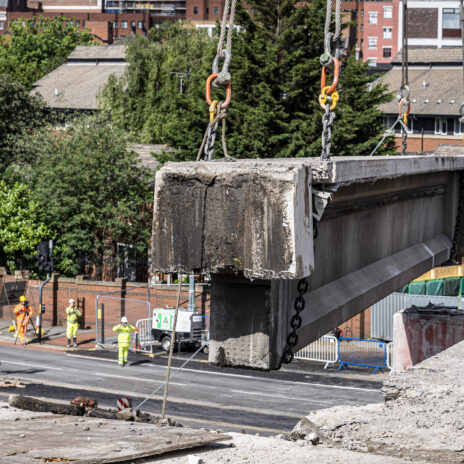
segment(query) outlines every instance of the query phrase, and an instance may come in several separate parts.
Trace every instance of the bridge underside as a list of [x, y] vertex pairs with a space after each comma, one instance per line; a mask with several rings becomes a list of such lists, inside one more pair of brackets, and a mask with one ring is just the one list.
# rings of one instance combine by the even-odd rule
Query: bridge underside
[[278, 368], [289, 331], [298, 279], [307, 276], [309, 283], [296, 350], [306, 345], [428, 270], [448, 260], [456, 221], [460, 172], [464, 167], [464, 157], [455, 153], [446, 155], [364, 158], [333, 158], [328, 162], [311, 159], [283, 160], [252, 160], [229, 162], [170, 163], [158, 172], [155, 192], [153, 269], [164, 272], [208, 272], [212, 278], [210, 345], [210, 361], [218, 364], [269, 369]]

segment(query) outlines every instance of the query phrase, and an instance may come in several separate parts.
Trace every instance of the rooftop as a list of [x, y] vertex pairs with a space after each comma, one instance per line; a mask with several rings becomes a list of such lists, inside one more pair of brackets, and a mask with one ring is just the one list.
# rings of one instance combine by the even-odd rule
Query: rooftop
[[122, 75], [127, 64], [124, 60], [126, 48], [119, 46], [79, 46], [68, 56], [68, 61], [33, 84], [32, 94], [40, 93], [49, 108], [56, 108], [86, 110], [94, 110], [98, 108], [97, 96], [112, 74], [118, 77]]
[[[427, 65], [434, 64], [449, 64], [462, 65], [462, 49], [458, 47], [456, 48], [430, 48], [408, 49], [408, 61], [409, 65], [413, 64], [418, 65], [423, 64]], [[392, 61], [392, 65], [400, 65], [402, 60], [402, 51], [400, 49]]]

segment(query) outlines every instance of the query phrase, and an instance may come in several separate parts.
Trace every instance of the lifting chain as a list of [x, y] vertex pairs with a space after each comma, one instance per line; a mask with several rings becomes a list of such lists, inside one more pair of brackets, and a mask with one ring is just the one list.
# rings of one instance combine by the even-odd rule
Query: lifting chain
[[[330, 154], [332, 132], [331, 127], [335, 117], [334, 110], [338, 102], [339, 96], [336, 90], [338, 84], [341, 64], [339, 60], [340, 56], [341, 15], [341, 0], [336, 0], [335, 15], [335, 33], [330, 32], [330, 25], [332, 21], [332, 0], [327, 1], [325, 26], [324, 29], [324, 53], [320, 58], [320, 62], [322, 66], [321, 81], [321, 93], [319, 96], [319, 103], [324, 112], [322, 119], [323, 127], [321, 160], [329, 160]], [[332, 84], [326, 87], [326, 78], [327, 70], [333, 68], [334, 75]], [[330, 50], [334, 44], [334, 53]]]
[[298, 337], [297, 330], [301, 327], [302, 323], [302, 319], [300, 314], [305, 308], [305, 302], [304, 295], [308, 288], [308, 280], [305, 278], [299, 280], [297, 285], [298, 295], [294, 301], [294, 306], [295, 314], [291, 317], [290, 325], [292, 330], [287, 337], [286, 345], [282, 356], [281, 363], [288, 363], [292, 362], [294, 355], [294, 349], [298, 342]]
[[456, 259], [457, 248], [459, 237], [461, 230], [461, 224], [462, 218], [464, 211], [464, 175], [460, 174], [460, 178], [459, 195], [457, 215], [456, 217], [455, 228], [452, 242], [452, 246], [450, 252], [450, 260], [455, 261]]

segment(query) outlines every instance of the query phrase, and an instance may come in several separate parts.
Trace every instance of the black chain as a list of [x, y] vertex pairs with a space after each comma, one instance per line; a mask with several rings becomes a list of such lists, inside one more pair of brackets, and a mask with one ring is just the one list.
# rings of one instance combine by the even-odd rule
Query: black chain
[[461, 222], [464, 210], [464, 175], [460, 174], [460, 183], [459, 194], [458, 209], [456, 219], [455, 227], [450, 254], [450, 260], [454, 260], [456, 256], [457, 250], [457, 245], [461, 228]]
[[300, 314], [305, 308], [305, 302], [304, 295], [308, 288], [308, 282], [306, 278], [304, 278], [299, 280], [297, 288], [298, 292], [298, 296], [295, 298], [294, 303], [295, 314], [291, 317], [290, 325], [292, 329], [287, 338], [287, 342], [283, 353], [281, 362], [286, 364], [292, 362], [294, 355], [294, 349], [298, 341], [297, 330], [301, 327], [302, 321]]
[[219, 122], [218, 122], [217, 117], [214, 122], [208, 124], [207, 131], [206, 141], [204, 149], [204, 160], [209, 161], [211, 160], [214, 154], [214, 149], [215, 143], [218, 127]]
[[330, 103], [325, 104], [325, 111], [322, 117], [323, 128], [322, 137], [322, 147], [321, 160], [330, 160], [331, 140], [332, 134], [331, 127], [335, 117], [335, 113], [330, 110]]
[[403, 156], [407, 155], [407, 133], [406, 129], [402, 128], [402, 154]]

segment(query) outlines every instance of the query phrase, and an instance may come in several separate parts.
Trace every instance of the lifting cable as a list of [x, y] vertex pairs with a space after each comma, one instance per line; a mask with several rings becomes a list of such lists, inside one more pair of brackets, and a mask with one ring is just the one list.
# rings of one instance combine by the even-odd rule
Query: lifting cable
[[[214, 148], [219, 122], [222, 121], [222, 146], [225, 158], [229, 158], [226, 145], [226, 110], [230, 103], [231, 99], [231, 76], [229, 70], [230, 63], [232, 55], [232, 41], [237, 0], [225, 0], [223, 16], [221, 24], [221, 30], [217, 48], [217, 52], [212, 65], [212, 74], [206, 79], [205, 94], [205, 98], [209, 106], [209, 113], [210, 119], [200, 148], [197, 155], [196, 161], [203, 159], [207, 161], [211, 160], [214, 154]], [[220, 87], [226, 87], [226, 97], [224, 101], [212, 100], [211, 93], [212, 88], [217, 88]], [[223, 61], [221, 70], [219, 72], [219, 63]], [[224, 42], [226, 38], [226, 48], [224, 48]], [[227, 28], [227, 20], [229, 24]]]
[[[321, 92], [319, 96], [319, 103], [324, 112], [322, 119], [323, 128], [322, 135], [322, 145], [321, 160], [328, 160], [330, 155], [332, 132], [332, 126], [335, 116], [334, 110], [339, 99], [339, 95], [336, 89], [338, 85], [341, 65], [340, 58], [341, 14], [341, 0], [335, 0], [335, 33], [330, 32], [330, 27], [332, 20], [332, 0], [327, 0], [325, 27], [324, 28], [324, 52], [320, 58], [320, 62], [322, 66], [321, 77]], [[326, 85], [326, 76], [328, 69], [333, 69], [334, 77], [331, 85]], [[334, 53], [330, 52], [333, 44]]]
[[[463, 86], [462, 91], [464, 94], [464, 1], [462, 0], [460, 2], [460, 21], [461, 25], [462, 43], [462, 56], [463, 76]], [[462, 98], [461, 103], [459, 108], [459, 112], [460, 116], [459, 120], [461, 127], [464, 123], [464, 95], [462, 95]], [[464, 140], [464, 134], [463, 132], [462, 137]]]
[[402, 120], [401, 130], [402, 136], [402, 152], [403, 156], [407, 154], [407, 136], [408, 132], [407, 125], [407, 118], [410, 112], [410, 92], [408, 74], [408, 13], [407, 0], [403, 0], [402, 23], [402, 56], [401, 79], [401, 83], [399, 97], [399, 102], [398, 113]]
[[[401, 128], [402, 140], [402, 154], [403, 156], [407, 154], [408, 116], [410, 113], [410, 93], [408, 71], [408, 17], [407, 0], [403, 0], [402, 21], [402, 46], [401, 50], [402, 54], [401, 75], [401, 83], [398, 98], [399, 103], [398, 108], [398, 117], [390, 128], [386, 130], [385, 134], [370, 154], [369, 156], [373, 155], [383, 143], [386, 138], [394, 133], [395, 127], [399, 124]], [[464, 102], [462, 106], [464, 107]]]

